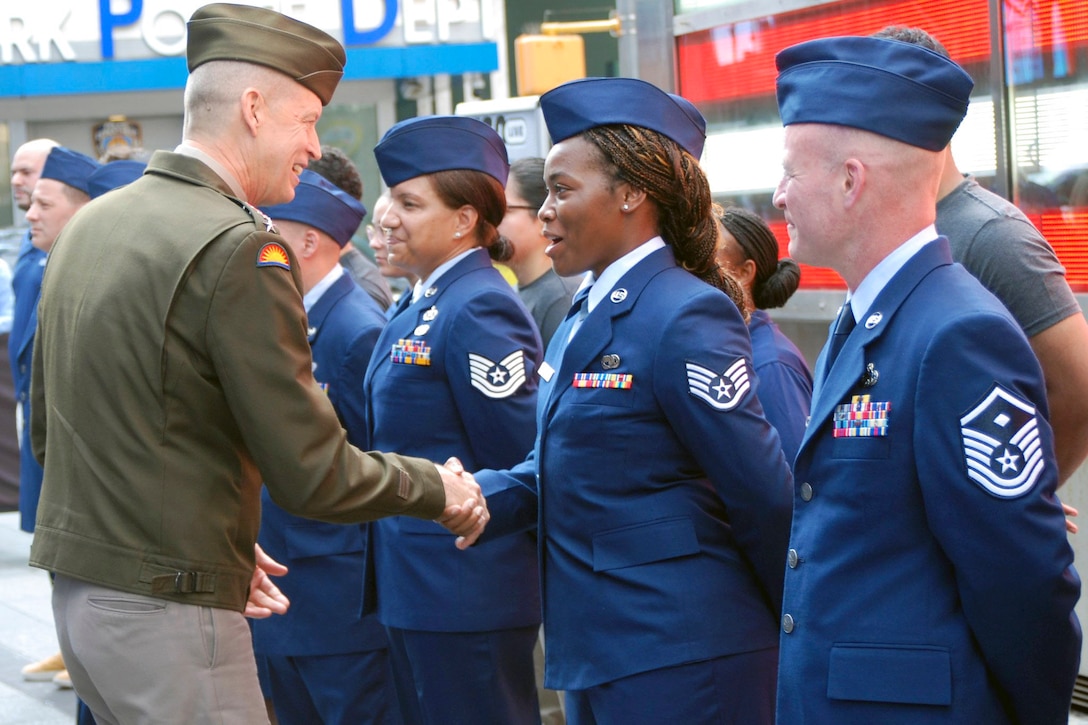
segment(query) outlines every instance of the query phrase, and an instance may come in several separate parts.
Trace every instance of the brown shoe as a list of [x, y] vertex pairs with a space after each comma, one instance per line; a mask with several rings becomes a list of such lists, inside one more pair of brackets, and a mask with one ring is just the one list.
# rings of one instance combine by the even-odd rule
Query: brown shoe
[[24, 680], [29, 681], [39, 681], [44, 682], [51, 681], [58, 672], [65, 670], [65, 666], [61, 652], [39, 661], [29, 664], [22, 668], [21, 672]]
[[59, 671], [52, 679], [52, 682], [58, 687], [62, 689], [72, 689], [73, 687], [72, 681], [67, 669]]

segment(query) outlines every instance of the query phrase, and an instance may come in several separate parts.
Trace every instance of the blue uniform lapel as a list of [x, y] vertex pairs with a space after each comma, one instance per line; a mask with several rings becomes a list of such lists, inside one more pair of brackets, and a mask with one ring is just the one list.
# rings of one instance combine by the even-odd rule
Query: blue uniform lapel
[[307, 315], [309, 331], [309, 340], [312, 345], [325, 319], [338, 301], [350, 292], [355, 283], [346, 273], [336, 280], [315, 303]]
[[[552, 381], [552, 390], [548, 392], [541, 390], [541, 396], [547, 396], [547, 407], [544, 418], [550, 416], [562, 395], [571, 388], [575, 373], [586, 370], [613, 339], [613, 321], [628, 313], [649, 281], [662, 270], [677, 266], [671, 248], [665, 247], [654, 252], [640, 262], [619, 280], [615, 286], [586, 318], [564, 351], [562, 346], [553, 345], [549, 348], [557, 348], [556, 360], [548, 359], [553, 366], [561, 354], [560, 366]], [[553, 340], [569, 331], [572, 322], [569, 318], [560, 328]]]
[[816, 432], [832, 414], [834, 409], [854, 388], [865, 372], [866, 348], [884, 333], [899, 308], [922, 279], [934, 269], [952, 263], [951, 253], [946, 239], [942, 237], [925, 246], [900, 269], [877, 297], [870, 309], [866, 311], [846, 341], [830, 369], [826, 370], [827, 345], [822, 349], [817, 365], [816, 380], [813, 393], [810, 421], [801, 444], [802, 451]]
[[[392, 344], [403, 338], [411, 338], [422, 313], [433, 306], [438, 307], [443, 293], [461, 277], [477, 270], [492, 267], [487, 251], [480, 248], [467, 256], [442, 275], [437, 284], [429, 288], [432, 292], [428, 296], [426, 288], [419, 299], [402, 307], [398, 304], [396, 312], [392, 315], [379, 338], [375, 348], [375, 358], [383, 354], [388, 359]], [[365, 377], [365, 384], [369, 384], [380, 364], [370, 364]], [[411, 292], [406, 290], [404, 294], [410, 297]], [[449, 315], [438, 321], [443, 322]], [[375, 359], [375, 363], [381, 362]]]

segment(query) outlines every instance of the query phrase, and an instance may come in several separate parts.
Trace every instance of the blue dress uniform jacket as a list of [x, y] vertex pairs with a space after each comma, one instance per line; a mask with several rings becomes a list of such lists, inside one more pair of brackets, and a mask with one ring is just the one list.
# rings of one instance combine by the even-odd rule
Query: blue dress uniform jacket
[[812, 375], [801, 352], [781, 331], [765, 310], [752, 311], [749, 328], [751, 338], [753, 363], [759, 383], [758, 395], [767, 419], [779, 434], [787, 461], [792, 465], [804, 433], [809, 412], [813, 384]]
[[[290, 573], [276, 582], [292, 603], [286, 615], [252, 621], [256, 654], [295, 655], [325, 655], [367, 651], [387, 647], [386, 633], [374, 617], [360, 617], [366, 526], [330, 524], [289, 514], [273, 502], [267, 490], [262, 491], [262, 517], [258, 540], [265, 552], [288, 567]], [[378, 304], [345, 273], [315, 302], [308, 315], [315, 379], [325, 388], [351, 443], [366, 450], [365, 408], [362, 381], [372, 353], [386, 319]]]
[[[941, 238], [920, 250], [889, 282], [851, 333], [828, 372], [826, 347], [818, 363], [811, 421], [795, 464], [795, 511], [785, 585], [777, 716], [782, 725], [873, 723], [1066, 723], [1082, 635], [1073, 608], [1080, 591], [1055, 489], [1057, 478], [1042, 374], [1025, 338], [1008, 312], [959, 265], [953, 265], [946, 240]], [[882, 429], [886, 435], [864, 435], [866, 428]]]
[[30, 405], [29, 394], [31, 377], [33, 344], [37, 320], [37, 309], [47, 254], [32, 245], [29, 230], [22, 241], [13, 273], [12, 282], [15, 299], [11, 332], [9, 339], [9, 355], [16, 399], [21, 405], [22, 426], [20, 440], [19, 496], [20, 526], [24, 531], [33, 532], [41, 488], [43, 471], [33, 454], [30, 442]]
[[[493, 517], [484, 536], [500, 536], [536, 518], [538, 509], [546, 646], [546, 687], [565, 690], [585, 689], [637, 673], [775, 646], [790, 514], [790, 474], [776, 433], [764, 418], [752, 385], [749, 335], [731, 300], [678, 267], [670, 247], [651, 253], [627, 273], [587, 317], [563, 353], [573, 317], [559, 327], [549, 347], [540, 394], [537, 441], [532, 456], [513, 470], [477, 472]], [[662, 722], [667, 721], [669, 702], [662, 702]]]
[[[384, 329], [366, 375], [366, 399], [372, 448], [428, 457], [439, 462], [456, 455], [470, 472], [485, 467], [508, 467], [525, 458], [535, 437], [536, 373], [541, 357], [539, 334], [515, 292], [492, 265], [486, 251], [481, 248], [458, 262], [415, 302], [393, 318]], [[493, 545], [460, 552], [454, 547], [452, 534], [436, 523], [396, 516], [370, 528], [375, 535], [374, 563], [378, 614], [383, 624], [401, 629], [444, 632], [481, 632], [540, 624], [540, 607], [535, 538], [526, 531]]]

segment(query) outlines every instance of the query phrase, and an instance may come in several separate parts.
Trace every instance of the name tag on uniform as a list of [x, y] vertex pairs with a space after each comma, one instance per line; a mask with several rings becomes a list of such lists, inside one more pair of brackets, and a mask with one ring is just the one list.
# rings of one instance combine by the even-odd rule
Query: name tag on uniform
[[539, 368], [538, 371], [539, 376], [546, 382], [550, 382], [555, 373], [555, 369], [546, 362], [543, 362]]
[[872, 402], [869, 395], [852, 396], [851, 402], [842, 404], [836, 407], [833, 418], [833, 437], [883, 437], [887, 435], [891, 402]]

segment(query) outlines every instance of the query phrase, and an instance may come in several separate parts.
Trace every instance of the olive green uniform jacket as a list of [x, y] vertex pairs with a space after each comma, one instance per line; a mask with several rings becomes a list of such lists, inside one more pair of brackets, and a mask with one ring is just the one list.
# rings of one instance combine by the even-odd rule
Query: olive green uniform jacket
[[262, 214], [232, 196], [228, 186], [201, 161], [177, 153], [157, 152], [142, 178], [89, 204], [69, 223], [51, 252], [44, 277], [33, 360], [31, 441], [45, 473], [30, 564], [110, 588], [202, 605], [243, 610], [253, 569], [262, 479], [276, 502], [291, 513], [336, 522], [366, 521], [397, 513], [435, 519], [446, 502], [440, 477], [429, 461], [365, 452], [350, 447], [329, 400], [314, 381], [296, 259]]

